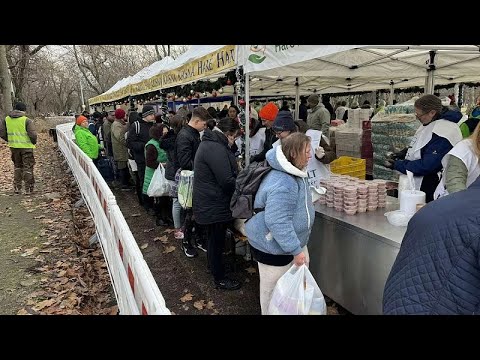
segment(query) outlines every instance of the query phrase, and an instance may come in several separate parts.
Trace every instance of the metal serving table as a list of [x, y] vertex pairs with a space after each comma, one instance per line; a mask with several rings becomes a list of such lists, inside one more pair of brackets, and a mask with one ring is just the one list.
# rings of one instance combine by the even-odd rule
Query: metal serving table
[[348, 215], [344, 212], [340, 212], [321, 204], [315, 204], [316, 216], [308, 247], [310, 255], [310, 269], [323, 293], [346, 309], [354, 314], [382, 314], [382, 302], [385, 283], [398, 252], [407, 227], [397, 227], [388, 223], [385, 212], [399, 209], [398, 199], [391, 197], [387, 197], [387, 207], [353, 215]]

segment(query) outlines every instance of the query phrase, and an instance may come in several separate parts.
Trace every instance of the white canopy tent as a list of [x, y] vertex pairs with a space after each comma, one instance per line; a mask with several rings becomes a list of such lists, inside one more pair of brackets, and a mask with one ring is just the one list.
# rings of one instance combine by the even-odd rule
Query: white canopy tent
[[[480, 81], [480, 55], [479, 46], [475, 45], [458, 46], [454, 45], [287, 45], [239, 45], [237, 49], [237, 65], [242, 65], [246, 76], [246, 101], [249, 102], [249, 93], [266, 91], [279, 94], [288, 93], [288, 89], [296, 89], [297, 104], [299, 93], [310, 94], [314, 91], [320, 93], [334, 93], [352, 91], [370, 91], [389, 88], [393, 94], [394, 89], [424, 85], [427, 93], [433, 93], [434, 83], [441, 84]], [[247, 121], [246, 134], [248, 139], [249, 131]], [[250, 143], [246, 141], [247, 153]], [[249, 108], [246, 106], [247, 118]]]

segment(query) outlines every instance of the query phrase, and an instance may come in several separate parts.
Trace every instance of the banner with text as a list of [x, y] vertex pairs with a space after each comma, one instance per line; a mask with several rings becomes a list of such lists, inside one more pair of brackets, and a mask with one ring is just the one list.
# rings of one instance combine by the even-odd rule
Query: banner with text
[[216, 51], [202, 57], [193, 60], [177, 68], [157, 74], [149, 78], [137, 83], [128, 85], [114, 92], [106, 94], [102, 94], [93, 98], [89, 99], [89, 104], [91, 105], [103, 102], [115, 101], [133, 95], [138, 95], [162, 89], [190, 83], [235, 67], [236, 63], [235, 50], [237, 45], [227, 45]]

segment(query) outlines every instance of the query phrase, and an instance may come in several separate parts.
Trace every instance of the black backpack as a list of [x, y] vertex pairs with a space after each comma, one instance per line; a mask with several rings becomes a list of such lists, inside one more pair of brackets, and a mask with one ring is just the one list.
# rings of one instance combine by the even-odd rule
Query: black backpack
[[265, 209], [254, 209], [255, 196], [258, 190], [262, 180], [269, 172], [272, 168], [265, 159], [263, 162], [255, 162], [239, 172], [236, 181], [236, 187], [231, 199], [230, 206], [233, 218], [245, 219], [249, 219], [255, 214], [264, 210]]

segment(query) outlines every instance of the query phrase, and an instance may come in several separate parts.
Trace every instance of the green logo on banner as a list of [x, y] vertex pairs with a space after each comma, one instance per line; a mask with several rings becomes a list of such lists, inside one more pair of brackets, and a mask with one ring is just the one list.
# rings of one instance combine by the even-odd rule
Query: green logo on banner
[[[248, 57], [248, 60], [256, 64], [259, 64], [263, 62], [266, 58], [265, 54], [266, 46], [267, 45], [251, 45], [250, 50], [251, 52], [255, 52]], [[256, 54], [254, 54], [258, 52], [262, 52], [263, 56], [261, 56]]]

